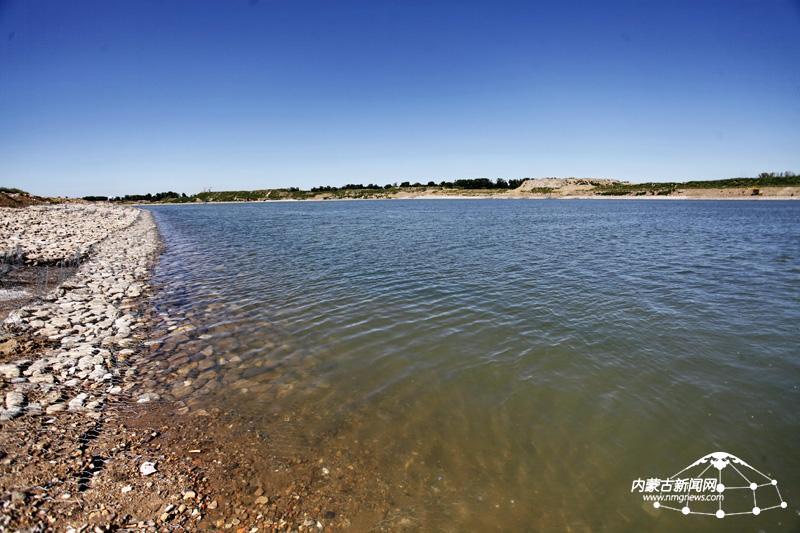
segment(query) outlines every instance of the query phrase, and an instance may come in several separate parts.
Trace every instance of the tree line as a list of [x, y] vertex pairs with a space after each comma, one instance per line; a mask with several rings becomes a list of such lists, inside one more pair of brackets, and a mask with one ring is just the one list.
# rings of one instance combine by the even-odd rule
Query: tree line
[[[445, 180], [438, 182], [431, 180], [425, 183], [405, 181], [392, 183], [386, 185], [351, 183], [341, 186], [324, 186], [312, 187], [308, 192], [313, 193], [355, 190], [386, 190], [412, 188], [435, 187], [450, 189], [515, 189], [523, 183], [525, 179], [504, 179], [474, 178], [472, 179], [457, 179], [450, 181]], [[650, 186], [663, 188], [680, 186], [692, 188], [715, 187], [780, 186], [800, 186], [800, 175], [791, 171], [783, 172], [762, 172], [755, 178], [736, 178], [723, 180], [701, 181], [690, 181], [682, 183], [632, 184], [616, 185], [613, 187], [641, 188]], [[101, 196], [84, 196], [86, 201], [133, 202], [190, 202], [196, 200], [204, 200], [203, 195], [211, 194], [210, 191], [190, 196], [172, 191], [150, 194], [117, 196], [113, 197]], [[303, 197], [308, 193], [296, 187], [273, 189], [272, 192], [283, 191], [291, 193], [296, 197]], [[243, 195], [257, 198], [266, 197], [270, 190], [262, 191], [239, 191]], [[15, 189], [5, 189], [10, 191]]]
[[437, 183], [431, 179], [425, 183], [417, 181], [417, 182], [404, 181], [399, 183], [392, 183], [381, 186], [373, 183], [365, 184], [348, 184], [339, 187], [331, 186], [326, 186], [312, 187], [309, 192], [332, 192], [340, 190], [386, 190], [396, 188], [410, 188], [433, 187], [449, 188], [472, 189], [514, 189], [518, 187], [523, 183], [524, 179], [510, 179], [508, 180], [501, 178], [494, 180], [487, 178], [476, 178], [472, 179], [458, 179], [451, 181], [444, 180]]
[[[424, 183], [407, 181], [391, 183], [382, 186], [372, 183], [366, 184], [352, 183], [341, 186], [320, 186], [311, 188], [310, 192], [314, 193], [323, 192], [333, 192], [343, 190], [388, 190], [396, 188], [411, 188], [436, 187], [454, 189], [513, 189], [519, 187], [525, 179], [507, 179], [499, 178], [495, 180], [487, 178], [476, 178], [474, 179], [458, 179], [451, 181], [444, 180], [437, 183], [431, 180]], [[95, 195], [82, 197], [84, 200], [94, 202], [102, 201], [119, 202], [158, 202], [167, 200], [176, 201], [189, 201], [197, 195], [189, 196], [184, 193], [179, 193], [172, 191], [165, 192], [127, 195], [110, 197]], [[290, 187], [284, 190], [291, 192], [302, 192], [296, 187]]]
[[119, 202], [156, 202], [169, 199], [173, 200], [182, 199], [190, 199], [185, 193], [179, 193], [172, 191], [167, 191], [154, 194], [149, 193], [142, 195], [128, 195], [112, 197], [104, 196], [85, 196], [81, 199], [92, 202], [102, 201]]

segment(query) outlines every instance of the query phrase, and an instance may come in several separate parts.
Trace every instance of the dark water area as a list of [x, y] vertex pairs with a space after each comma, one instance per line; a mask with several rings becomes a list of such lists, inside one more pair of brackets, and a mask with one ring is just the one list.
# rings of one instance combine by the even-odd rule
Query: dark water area
[[[151, 206], [166, 245], [156, 271], [156, 306], [165, 316], [184, 317], [197, 327], [196, 351], [207, 354], [175, 378], [182, 395], [235, 410], [253, 420], [278, 414], [296, 422], [275, 439], [320, 456], [340, 450], [373, 455], [404, 526], [421, 530], [724, 531], [800, 531], [800, 203], [771, 201], [410, 200]], [[733, 467], [712, 471], [726, 480], [725, 501], [689, 503], [692, 514], [682, 515], [683, 502], [664, 503], [658, 510], [634, 486], [635, 479], [667, 478], [712, 451], [733, 454], [764, 475], [755, 491], [732, 482]]]

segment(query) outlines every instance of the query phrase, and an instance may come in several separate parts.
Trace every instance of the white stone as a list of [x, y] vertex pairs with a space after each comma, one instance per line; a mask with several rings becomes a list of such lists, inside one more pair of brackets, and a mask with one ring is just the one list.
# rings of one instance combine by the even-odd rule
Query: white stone
[[142, 476], [149, 476], [157, 471], [155, 463], [151, 462], [145, 462], [140, 465], [139, 469]]
[[11, 391], [6, 394], [5, 399], [5, 405], [8, 410], [19, 408], [24, 404], [25, 398], [24, 394], [20, 392], [16, 391]]
[[0, 376], [7, 379], [15, 378], [20, 376], [21, 372], [18, 366], [14, 364], [0, 364]]

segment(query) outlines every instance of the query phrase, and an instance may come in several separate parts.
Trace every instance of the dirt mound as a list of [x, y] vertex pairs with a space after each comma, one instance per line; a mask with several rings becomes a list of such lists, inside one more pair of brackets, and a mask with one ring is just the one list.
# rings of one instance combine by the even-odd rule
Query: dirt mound
[[612, 185], [621, 183], [620, 181], [611, 179], [589, 178], [538, 178], [536, 179], [527, 179], [514, 191], [519, 192], [539, 192], [543, 189], [554, 189], [554, 192], [562, 192], [565, 190], [589, 190], [595, 187]]
[[24, 193], [14, 193], [0, 192], [0, 207], [25, 207], [31, 205], [37, 205], [49, 203], [46, 199]]

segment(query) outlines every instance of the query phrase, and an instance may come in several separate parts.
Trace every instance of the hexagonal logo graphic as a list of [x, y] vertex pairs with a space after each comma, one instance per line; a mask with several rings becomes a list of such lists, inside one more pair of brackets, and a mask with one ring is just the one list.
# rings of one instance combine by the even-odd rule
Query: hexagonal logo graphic
[[755, 515], [775, 509], [785, 509], [789, 506], [780, 493], [777, 479], [764, 473], [732, 454], [725, 452], [714, 452], [702, 457], [665, 479], [654, 477], [635, 479], [632, 484], [631, 493], [640, 493], [644, 501], [652, 503], [653, 508], [679, 512], [685, 515], [703, 515], [722, 518], [740, 515]]

